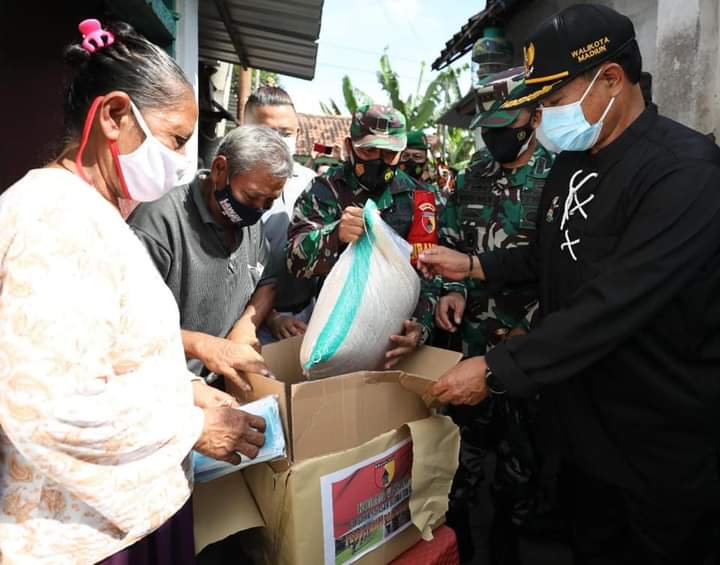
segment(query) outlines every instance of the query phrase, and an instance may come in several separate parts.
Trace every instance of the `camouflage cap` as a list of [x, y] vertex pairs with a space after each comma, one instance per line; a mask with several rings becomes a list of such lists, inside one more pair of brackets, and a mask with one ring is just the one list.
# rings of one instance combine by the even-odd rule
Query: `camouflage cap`
[[481, 127], [497, 128], [509, 126], [515, 121], [519, 113], [519, 109], [501, 110], [502, 104], [511, 97], [515, 98], [522, 95], [526, 88], [524, 81], [524, 67], [515, 67], [510, 69], [489, 75], [482, 80], [475, 91], [478, 103], [482, 111], [477, 114], [470, 125], [470, 129]]
[[363, 105], [357, 109], [352, 118], [350, 134], [353, 145], [360, 148], [371, 147], [393, 151], [403, 151], [407, 145], [406, 122], [404, 115], [393, 107], [378, 105]]
[[429, 147], [427, 139], [423, 131], [419, 130], [411, 130], [407, 132], [407, 149], [412, 149], [427, 150]]

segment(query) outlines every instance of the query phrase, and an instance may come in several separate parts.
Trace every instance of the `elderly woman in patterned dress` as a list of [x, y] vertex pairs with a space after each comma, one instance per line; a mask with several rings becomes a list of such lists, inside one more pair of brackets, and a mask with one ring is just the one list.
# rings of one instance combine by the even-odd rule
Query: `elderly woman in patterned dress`
[[68, 49], [67, 56], [77, 69], [64, 101], [68, 144], [58, 158], [44, 168], [32, 170], [0, 197], [0, 519], [0, 560], [4, 563], [95, 563], [155, 531], [186, 503], [192, 488], [191, 449], [237, 464], [239, 452], [254, 457], [263, 442], [264, 420], [235, 409], [234, 399], [198, 381], [187, 371], [180, 335], [177, 306], [141, 244], [120, 216], [119, 199], [154, 200], [194, 173], [194, 164], [183, 148], [196, 127], [197, 109], [191, 86], [171, 57], [122, 23], [104, 30], [95, 19], [81, 23], [85, 41]]

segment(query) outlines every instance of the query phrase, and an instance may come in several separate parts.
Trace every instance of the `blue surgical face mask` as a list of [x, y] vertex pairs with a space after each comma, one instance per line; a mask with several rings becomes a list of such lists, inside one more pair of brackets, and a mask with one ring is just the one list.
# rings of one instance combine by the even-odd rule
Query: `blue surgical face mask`
[[585, 151], [593, 147], [597, 142], [603, 126], [603, 121], [614, 103], [615, 96], [611, 100], [597, 123], [591, 124], [587, 121], [582, 108], [582, 103], [589, 93], [603, 69], [599, 69], [595, 76], [582, 96], [577, 102], [565, 105], [553, 107], [542, 107], [542, 121], [537, 134], [539, 142], [552, 152], [571, 151]]

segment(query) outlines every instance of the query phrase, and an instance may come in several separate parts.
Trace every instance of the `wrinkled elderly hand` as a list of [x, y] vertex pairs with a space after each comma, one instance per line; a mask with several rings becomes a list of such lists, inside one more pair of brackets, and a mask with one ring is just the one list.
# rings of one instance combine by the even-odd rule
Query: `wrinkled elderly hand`
[[403, 324], [403, 329], [402, 334], [390, 336], [390, 340], [394, 347], [385, 354], [385, 361], [384, 369], [391, 369], [398, 364], [403, 357], [418, 347], [422, 336], [422, 325], [416, 322], [407, 319]]
[[461, 323], [465, 309], [466, 303], [464, 296], [460, 293], [452, 292], [442, 297], [441, 297], [436, 308], [435, 317], [436, 324], [442, 329], [449, 332], [455, 332]]
[[229, 462], [236, 465], [242, 461], [239, 453], [254, 459], [265, 442], [264, 432], [267, 424], [263, 418], [233, 408], [223, 407], [215, 407], [204, 409], [205, 419], [202, 433], [194, 448], [201, 453], [212, 458]]
[[484, 357], [473, 357], [460, 362], [430, 387], [429, 394], [435, 397], [441, 404], [468, 405], [476, 405], [488, 396], [489, 392], [486, 382], [487, 365]]
[[210, 371], [224, 376], [234, 382], [241, 390], [250, 391], [251, 387], [247, 380], [246, 373], [258, 373], [267, 376], [272, 376], [266, 365], [262, 356], [251, 345], [238, 343], [227, 339], [210, 336], [206, 336], [198, 348], [198, 357]]
[[240, 405], [234, 397], [222, 391], [208, 385], [201, 379], [192, 381], [194, 404], [200, 408], [227, 407], [238, 408]]

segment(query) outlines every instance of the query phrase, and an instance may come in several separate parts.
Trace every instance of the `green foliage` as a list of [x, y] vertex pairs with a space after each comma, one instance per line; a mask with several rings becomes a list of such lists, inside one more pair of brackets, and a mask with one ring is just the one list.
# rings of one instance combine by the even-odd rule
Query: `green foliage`
[[446, 149], [447, 153], [447, 162], [459, 170], [464, 169], [474, 150], [474, 139], [471, 133], [466, 130], [459, 128], [448, 128]]
[[[352, 115], [360, 106], [373, 103], [373, 99], [361, 90], [353, 86], [350, 76], [345, 75], [342, 80], [342, 87], [344, 102], [348, 112]], [[320, 106], [323, 113], [330, 115], [342, 115], [343, 113], [336, 102], [331, 97], [327, 103], [320, 101]]]
[[282, 87], [278, 73], [260, 70], [259, 81], [259, 86], [273, 86]]
[[371, 97], [358, 88], [353, 86], [350, 78], [346, 74], [343, 78], [342, 86], [344, 99], [346, 106], [351, 114], [355, 112], [359, 106], [365, 105], [373, 103]]
[[421, 63], [418, 82], [414, 94], [409, 96], [404, 100], [401, 94], [398, 74], [392, 68], [388, 55], [384, 54], [380, 60], [380, 70], [377, 74], [378, 80], [382, 88], [387, 94], [393, 107], [399, 110], [405, 115], [409, 129], [424, 129], [435, 125], [437, 119], [443, 113], [462, 96], [459, 84], [460, 73], [467, 69], [467, 65], [458, 69], [449, 68], [441, 72], [429, 83], [424, 92], [421, 92], [426, 66], [425, 62]]
[[[389, 95], [391, 106], [398, 110], [408, 117], [408, 108], [406, 104], [400, 97], [400, 89], [399, 78], [397, 74], [392, 68], [387, 52], [379, 59], [380, 69], [377, 73], [377, 77], [380, 84], [384, 91]], [[412, 104], [412, 97], [407, 100]]]
[[331, 98], [327, 104], [321, 101], [320, 102], [321, 109], [325, 114], [330, 115], [341, 115], [342, 113], [340, 109], [334, 100]]

